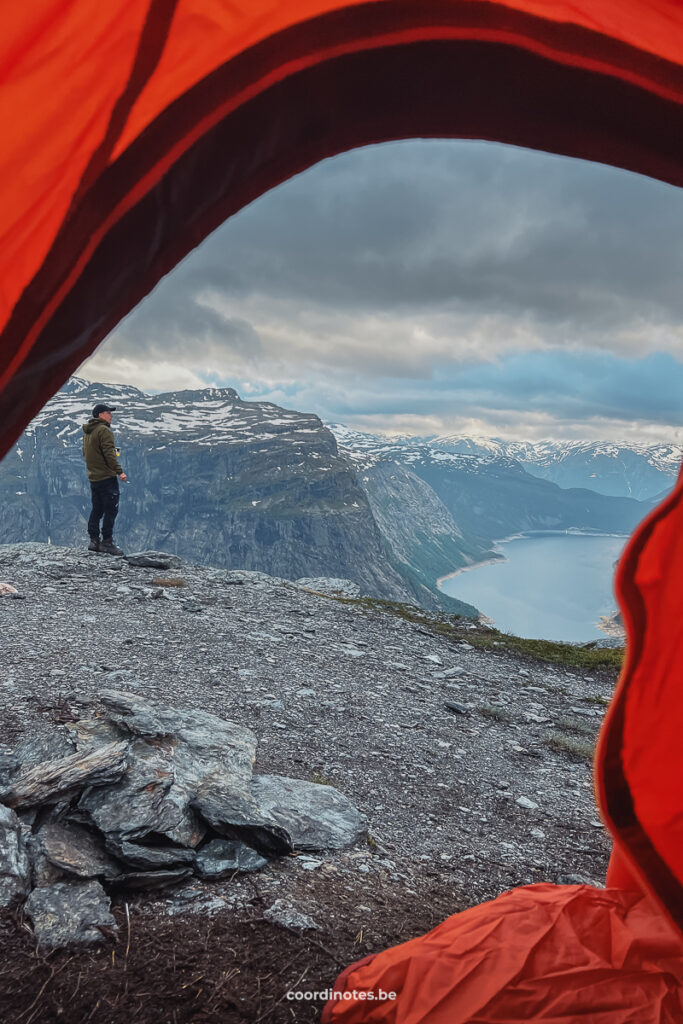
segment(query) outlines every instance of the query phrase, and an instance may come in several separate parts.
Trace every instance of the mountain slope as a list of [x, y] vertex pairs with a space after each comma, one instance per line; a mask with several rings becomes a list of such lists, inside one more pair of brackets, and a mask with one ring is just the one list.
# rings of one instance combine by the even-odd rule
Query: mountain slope
[[566, 489], [532, 475], [514, 458], [488, 449], [466, 454], [438, 449], [433, 444], [397, 442], [331, 425], [345, 454], [353, 453], [354, 464], [367, 470], [381, 462], [391, 462], [406, 466], [432, 488], [456, 522], [463, 536], [474, 542], [487, 543], [521, 532], [554, 529], [574, 529], [604, 532], [629, 533], [651, 508], [650, 503], [603, 495], [587, 489]]
[[376, 521], [387, 543], [390, 560], [404, 578], [413, 580], [422, 604], [433, 608], [432, 596], [438, 593], [439, 605], [443, 610], [472, 617], [477, 615], [476, 609], [436, 590], [436, 580], [447, 571], [484, 559], [496, 557], [487, 545], [466, 537], [434, 490], [407, 467], [391, 461], [381, 461], [364, 469], [359, 467], [358, 478], [366, 494]]
[[369, 594], [401, 600], [411, 599], [413, 592], [390, 563], [366, 497], [347, 462], [338, 455], [335, 439], [316, 416], [285, 410], [271, 404], [243, 402], [232, 388], [177, 392], [151, 396], [130, 387], [93, 385], [74, 377], [37, 416], [0, 466], [0, 542], [47, 540], [54, 544], [85, 544], [89, 491], [81, 450], [82, 426], [96, 401], [106, 401], [117, 407], [113, 427], [130, 484], [122, 484], [121, 510], [115, 535], [128, 548], [161, 547], [201, 563], [257, 570], [291, 578], [326, 575], [353, 579]]

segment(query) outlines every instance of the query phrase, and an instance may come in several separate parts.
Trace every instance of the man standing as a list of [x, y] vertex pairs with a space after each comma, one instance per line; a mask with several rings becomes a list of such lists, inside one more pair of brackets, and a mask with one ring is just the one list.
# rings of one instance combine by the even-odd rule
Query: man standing
[[[120, 556], [124, 552], [114, 543], [113, 535], [114, 522], [118, 512], [119, 500], [119, 477], [125, 482], [127, 478], [118, 460], [118, 453], [114, 443], [114, 436], [110, 426], [115, 408], [102, 404], [96, 404], [92, 411], [92, 417], [84, 426], [83, 449], [92, 495], [92, 509], [88, 523], [90, 542], [87, 549]], [[102, 539], [100, 542], [100, 520], [102, 520]]]

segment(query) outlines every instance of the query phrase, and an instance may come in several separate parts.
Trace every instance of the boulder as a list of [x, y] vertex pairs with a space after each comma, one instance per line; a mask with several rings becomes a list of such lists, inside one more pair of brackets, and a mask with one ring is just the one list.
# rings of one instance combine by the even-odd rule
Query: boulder
[[9, 785], [10, 779], [20, 767], [21, 763], [14, 750], [4, 745], [0, 745], [0, 789], [6, 789]]
[[261, 856], [258, 852], [241, 841], [216, 839], [206, 844], [196, 855], [196, 866], [198, 875], [205, 880], [220, 880], [230, 876], [236, 872], [244, 873], [257, 871], [267, 864], [267, 859]]
[[229, 803], [233, 795], [247, 798], [256, 748], [256, 737], [250, 730], [200, 710], [178, 710], [155, 705], [134, 693], [106, 691], [100, 697], [107, 710], [107, 722], [92, 718], [92, 724], [81, 722], [71, 729], [79, 744], [90, 745], [99, 734], [108, 737], [111, 727], [132, 738], [129, 749], [130, 770], [117, 785], [85, 794], [79, 805], [102, 832], [115, 834], [120, 840], [139, 840], [152, 833], [183, 846], [194, 848], [206, 833], [191, 805], [202, 786], [209, 787], [216, 800], [223, 798]]
[[209, 779], [201, 784], [192, 802], [192, 806], [213, 829], [226, 838], [242, 840], [265, 856], [278, 856], [292, 852], [292, 844], [289, 832], [269, 815], [261, 810], [247, 788], [243, 791], [227, 788], [221, 779]]
[[169, 553], [150, 550], [125, 555], [125, 559], [129, 565], [136, 567], [146, 567], [158, 569], [166, 569], [177, 568], [183, 563], [179, 556]]
[[31, 868], [27, 848], [23, 837], [21, 823], [15, 813], [8, 807], [0, 805], [0, 907], [4, 908], [16, 901], [23, 900], [30, 888]]
[[180, 710], [157, 705], [133, 693], [114, 691], [103, 691], [100, 699], [107, 709], [107, 719], [123, 732], [131, 735], [153, 739], [168, 737], [172, 741], [176, 778], [180, 785], [192, 787], [208, 774], [221, 774], [239, 781], [240, 786], [250, 779], [256, 752], [256, 736], [251, 730], [202, 710], [184, 709]]
[[101, 943], [104, 935], [103, 929], [116, 929], [116, 922], [110, 911], [110, 901], [100, 883], [95, 880], [57, 882], [53, 885], [34, 889], [26, 902], [26, 911], [32, 923], [40, 947], [53, 949], [76, 945], [91, 945]]
[[203, 836], [204, 830], [189, 807], [189, 799], [185, 790], [175, 784], [174, 745], [170, 739], [150, 741], [140, 738], [132, 741], [128, 747], [128, 772], [114, 784], [86, 790], [76, 805], [102, 833], [127, 841], [142, 839], [152, 834], [187, 847], [194, 847]]
[[251, 794], [260, 811], [281, 825], [291, 837], [295, 849], [306, 850], [341, 849], [351, 844], [365, 834], [365, 819], [349, 800], [332, 786], [278, 776], [265, 775], [252, 777]]

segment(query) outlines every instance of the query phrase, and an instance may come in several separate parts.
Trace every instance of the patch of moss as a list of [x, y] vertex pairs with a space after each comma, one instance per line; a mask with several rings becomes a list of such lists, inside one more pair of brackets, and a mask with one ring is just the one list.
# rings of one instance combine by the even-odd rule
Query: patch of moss
[[368, 610], [394, 615], [419, 625], [435, 635], [441, 636], [459, 643], [466, 642], [477, 649], [497, 652], [506, 651], [515, 655], [545, 663], [586, 670], [609, 669], [617, 673], [621, 668], [624, 654], [623, 648], [587, 648], [559, 642], [522, 638], [490, 628], [478, 630], [464, 630], [462, 626], [468, 622], [460, 616], [428, 611], [409, 604], [369, 597], [352, 599], [336, 599]]
[[310, 780], [313, 783], [320, 785], [324, 785], [329, 786], [333, 784], [323, 773], [316, 771], [311, 775]]
[[578, 740], [559, 734], [555, 734], [544, 741], [544, 745], [549, 749], [559, 753], [564, 753], [578, 760], [584, 760], [592, 762], [594, 751], [594, 745], [586, 741]]
[[574, 718], [563, 717], [558, 719], [556, 723], [558, 728], [564, 732], [573, 732], [582, 735], [589, 736], [593, 736], [597, 729], [586, 723]]

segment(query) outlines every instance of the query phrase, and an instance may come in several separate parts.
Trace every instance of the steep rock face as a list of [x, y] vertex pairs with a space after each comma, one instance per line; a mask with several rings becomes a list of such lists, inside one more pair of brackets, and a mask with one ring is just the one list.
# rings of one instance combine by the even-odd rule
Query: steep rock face
[[1, 466], [0, 490], [3, 512], [0, 522], [0, 543], [40, 540], [62, 545], [84, 544], [89, 506], [89, 489], [81, 450], [82, 426], [96, 401], [105, 401], [117, 407], [113, 427], [129, 482], [121, 485], [121, 508], [116, 528], [117, 540], [128, 548], [160, 548], [200, 563], [257, 570], [290, 578], [329, 575], [355, 580], [366, 593], [403, 601], [413, 594], [387, 559], [384, 544], [365, 495], [348, 463], [338, 455], [335, 439], [316, 416], [281, 409], [271, 404], [242, 402], [233, 389], [212, 389], [148, 396], [133, 388], [98, 385], [72, 379], [36, 418]]
[[627, 498], [608, 497], [586, 489], [563, 489], [552, 483], [529, 475], [521, 466], [500, 460], [488, 467], [487, 472], [472, 472], [468, 467], [448, 466], [441, 462], [426, 460], [415, 471], [431, 485], [463, 527], [484, 537], [498, 539], [515, 533], [538, 530], [562, 530], [571, 529], [629, 533], [649, 510], [649, 506]]
[[431, 487], [407, 467], [392, 461], [365, 460], [362, 455], [341, 449], [356, 467], [359, 481], [367, 496], [375, 519], [390, 549], [392, 562], [404, 576], [414, 579], [417, 597], [422, 605], [469, 616], [477, 615], [474, 607], [439, 592], [436, 588], [436, 581], [449, 567], [456, 568], [496, 556], [484, 543], [464, 534], [446, 507]]

